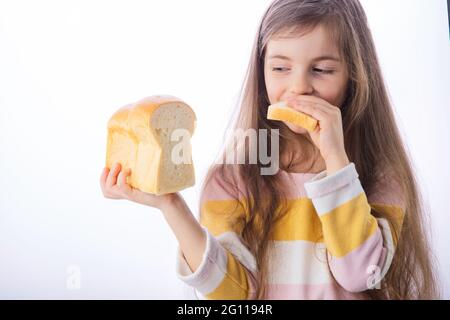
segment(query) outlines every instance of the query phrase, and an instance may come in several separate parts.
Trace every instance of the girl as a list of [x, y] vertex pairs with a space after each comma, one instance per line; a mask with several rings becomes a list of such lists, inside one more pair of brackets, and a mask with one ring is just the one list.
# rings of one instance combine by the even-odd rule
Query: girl
[[[179, 242], [178, 277], [194, 288], [206, 299], [425, 299], [438, 297], [421, 200], [409, 159], [397, 128], [364, 10], [357, 0], [275, 0], [265, 12], [254, 45], [235, 128], [246, 130], [277, 129], [280, 137], [280, 170], [274, 175], [260, 175], [261, 164], [213, 164], [202, 186], [200, 205], [200, 225], [191, 213], [179, 193], [156, 197], [128, 187], [126, 180], [129, 170], [122, 170], [117, 164], [110, 172], [106, 167], [101, 178], [102, 191], [107, 198], [124, 198], [161, 209]], [[271, 121], [266, 119], [268, 105], [285, 100], [290, 106], [317, 119], [319, 124], [315, 131], [310, 132], [286, 122]]]

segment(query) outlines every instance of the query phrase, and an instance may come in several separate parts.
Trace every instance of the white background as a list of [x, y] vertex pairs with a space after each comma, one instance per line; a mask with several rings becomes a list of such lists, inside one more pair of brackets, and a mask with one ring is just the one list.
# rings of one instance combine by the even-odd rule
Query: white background
[[[177, 1], [32, 1], [0, 0], [0, 298], [61, 299], [95, 298], [183, 299], [183, 285], [175, 276], [176, 239], [158, 210], [129, 202], [103, 199], [98, 181], [105, 159], [107, 119], [121, 106], [152, 94], [173, 94], [188, 102], [194, 109], [198, 117], [197, 130], [193, 138], [193, 151], [197, 182], [196, 186], [182, 192], [192, 211], [198, 216], [198, 191], [205, 172], [221, 145], [227, 123], [233, 113], [250, 56], [250, 51], [260, 18], [270, 1], [209, 1], [205, 0]], [[446, 1], [401, 0], [364, 0], [364, 5], [375, 40], [383, 71], [401, 128], [413, 157], [419, 179], [433, 219], [433, 245], [440, 267], [445, 297], [450, 299], [450, 196], [449, 151], [450, 129], [450, 56]], [[80, 272], [80, 289], [69, 289], [71, 271], [70, 265]]]

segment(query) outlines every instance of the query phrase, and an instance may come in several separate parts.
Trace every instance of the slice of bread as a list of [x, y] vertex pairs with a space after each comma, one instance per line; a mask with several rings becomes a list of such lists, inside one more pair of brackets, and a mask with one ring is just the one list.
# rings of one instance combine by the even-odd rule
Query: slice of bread
[[[196, 117], [194, 111], [184, 102], [176, 97], [168, 95], [158, 95], [144, 98], [134, 103], [126, 105], [115, 112], [109, 120], [107, 128], [108, 132], [106, 158], [106, 167], [111, 168], [115, 162], [120, 162], [122, 169], [131, 168], [131, 174], [128, 178], [128, 183], [133, 187], [145, 192], [159, 195], [169, 193], [173, 193], [194, 185], [195, 181], [194, 168], [192, 162], [190, 138], [196, 128]], [[183, 129], [176, 132], [184, 134], [172, 137], [172, 133], [177, 129]]]
[[304, 128], [309, 131], [314, 131], [317, 126], [318, 122], [317, 120], [306, 114], [296, 110], [290, 107], [283, 101], [273, 104], [268, 107], [267, 119], [271, 120], [286, 121], [291, 123], [297, 126]]

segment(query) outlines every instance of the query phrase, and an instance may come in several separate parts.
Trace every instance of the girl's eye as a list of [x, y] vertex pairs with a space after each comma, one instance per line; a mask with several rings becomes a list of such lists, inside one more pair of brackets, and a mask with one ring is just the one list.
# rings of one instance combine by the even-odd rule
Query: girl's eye
[[287, 69], [288, 68], [278, 67], [274, 67], [273, 66], [272, 71], [279, 72], [281, 72]]
[[[335, 71], [331, 70], [326, 70], [317, 68], [313, 68], [313, 72], [314, 71], [320, 74], [331, 74]], [[280, 67], [274, 67], [273, 66], [272, 71], [277, 72], [282, 72], [290, 69], [286, 68]]]
[[331, 70], [326, 70], [315, 68], [313, 68], [313, 70], [319, 73], [324, 74], [331, 74], [335, 71]]

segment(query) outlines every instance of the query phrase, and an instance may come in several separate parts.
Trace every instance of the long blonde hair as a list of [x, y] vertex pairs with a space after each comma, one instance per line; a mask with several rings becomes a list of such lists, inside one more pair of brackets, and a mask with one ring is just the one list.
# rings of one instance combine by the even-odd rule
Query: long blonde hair
[[[245, 80], [241, 89], [240, 107], [232, 129], [270, 129], [282, 129], [282, 124], [265, 119], [269, 103], [264, 80], [264, 59], [266, 46], [271, 37], [285, 31], [307, 31], [323, 24], [336, 42], [349, 71], [349, 81], [345, 100], [341, 107], [346, 152], [351, 162], [355, 164], [362, 185], [367, 195], [376, 190], [377, 178], [388, 172], [402, 188], [406, 208], [402, 227], [393, 230], [397, 245], [393, 260], [380, 290], [367, 290], [368, 295], [376, 299], [435, 299], [439, 295], [426, 226], [429, 222], [422, 201], [410, 159], [399, 133], [383, 79], [372, 37], [364, 10], [358, 0], [275, 0], [267, 9], [263, 16], [255, 39]], [[237, 165], [215, 164], [210, 167], [203, 185], [203, 189], [216, 174], [236, 189], [237, 179], [244, 181], [244, 197], [253, 200], [245, 204], [249, 214], [242, 231], [242, 238], [256, 259], [258, 270], [256, 299], [265, 299], [268, 270], [268, 251], [270, 247], [270, 234], [274, 223], [280, 216], [285, 198], [277, 175], [260, 175], [260, 169], [264, 164], [258, 163]], [[286, 139], [280, 139], [280, 152], [286, 149]], [[372, 210], [373, 215], [383, 217], [382, 213]], [[393, 227], [396, 221], [389, 221]], [[268, 142], [270, 151], [270, 136]]]

